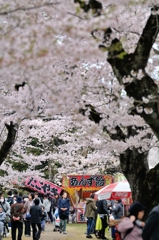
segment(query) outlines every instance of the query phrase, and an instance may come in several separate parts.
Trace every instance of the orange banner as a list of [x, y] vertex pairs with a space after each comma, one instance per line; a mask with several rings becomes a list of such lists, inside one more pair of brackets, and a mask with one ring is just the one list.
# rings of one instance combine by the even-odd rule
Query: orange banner
[[77, 190], [81, 189], [90, 190], [97, 190], [103, 187], [112, 183], [113, 177], [109, 175], [68, 175], [63, 177], [62, 186], [64, 188], [72, 188]]

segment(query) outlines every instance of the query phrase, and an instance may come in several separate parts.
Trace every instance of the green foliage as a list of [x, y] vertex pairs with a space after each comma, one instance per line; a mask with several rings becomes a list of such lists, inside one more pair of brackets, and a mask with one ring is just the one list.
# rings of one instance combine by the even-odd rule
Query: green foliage
[[37, 147], [38, 143], [38, 138], [32, 138], [29, 144], [35, 147]]
[[20, 171], [18, 172], [26, 171], [28, 167], [28, 164], [24, 162], [20, 162], [10, 161], [11, 165], [12, 163], [12, 168], [15, 170]]
[[7, 171], [5, 171], [1, 169], [0, 170], [0, 176], [4, 177], [4, 176], [8, 175]]
[[42, 150], [38, 148], [26, 147], [26, 150], [27, 154], [31, 154], [35, 156], [39, 156], [43, 151]]
[[35, 147], [42, 148], [43, 148], [43, 145], [39, 143], [39, 142], [38, 138], [31, 138], [31, 140], [28, 144], [29, 146], [29, 144]]
[[18, 154], [17, 154], [14, 150], [13, 155], [18, 158], [23, 159], [23, 157], [22, 156]]

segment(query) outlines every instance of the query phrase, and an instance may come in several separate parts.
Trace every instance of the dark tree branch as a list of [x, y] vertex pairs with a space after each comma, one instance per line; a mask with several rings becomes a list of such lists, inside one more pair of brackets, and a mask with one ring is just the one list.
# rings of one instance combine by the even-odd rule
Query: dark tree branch
[[153, 15], [151, 14], [148, 20], [140, 38], [137, 45], [136, 49], [134, 53], [134, 69], [136, 70], [145, 68], [147, 64], [150, 52], [158, 34], [159, 30], [159, 17], [157, 14]]
[[[128, 96], [132, 97], [136, 100], [134, 104], [135, 108], [134, 114], [140, 115], [151, 128], [158, 139], [159, 139], [159, 102], [158, 87], [153, 80], [145, 71], [145, 67], [148, 61], [150, 51], [155, 40], [159, 29], [158, 22], [158, 15], [150, 15], [142, 34], [138, 42], [135, 52], [131, 54], [126, 53], [126, 52], [123, 48], [122, 43], [118, 39], [114, 39], [111, 44], [108, 51], [108, 61], [111, 65], [116, 76], [120, 84], [124, 86]], [[132, 70], [138, 70], [142, 68], [143, 76], [140, 80], [136, 77], [132, 77], [133, 80], [128, 84], [122, 82], [125, 76], [132, 76], [131, 73]], [[150, 101], [147, 103], [143, 102], [143, 97], [147, 98], [151, 95], [158, 101]], [[143, 103], [139, 105], [143, 108], [143, 111], [139, 112], [136, 110], [138, 105], [137, 100]], [[148, 115], [146, 109], [152, 110]]]
[[10, 126], [9, 124], [5, 124], [6, 129], [7, 127], [8, 133], [7, 137], [2, 146], [0, 150], [0, 166], [6, 158], [12, 147], [15, 142], [16, 136], [17, 130], [18, 132], [18, 128], [17, 124], [13, 124], [13, 122], [10, 122]]

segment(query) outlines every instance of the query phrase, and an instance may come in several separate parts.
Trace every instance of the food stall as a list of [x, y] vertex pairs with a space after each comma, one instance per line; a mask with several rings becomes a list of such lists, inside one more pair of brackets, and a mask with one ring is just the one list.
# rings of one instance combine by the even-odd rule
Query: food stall
[[65, 190], [69, 193], [73, 207], [76, 209], [76, 221], [79, 222], [85, 222], [84, 214], [85, 208], [85, 199], [90, 197], [90, 194], [95, 192], [107, 185], [108, 185], [113, 182], [113, 177], [110, 175], [66, 175], [68, 176], [63, 176], [62, 187]]

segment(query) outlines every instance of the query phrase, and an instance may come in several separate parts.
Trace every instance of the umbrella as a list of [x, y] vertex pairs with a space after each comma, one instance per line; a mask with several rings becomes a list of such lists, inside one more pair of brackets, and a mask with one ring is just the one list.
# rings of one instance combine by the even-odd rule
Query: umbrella
[[131, 191], [129, 183], [127, 181], [124, 181], [120, 182], [116, 182], [108, 185], [96, 192], [95, 193], [95, 199], [102, 200], [102, 199], [106, 199], [117, 200], [123, 198], [130, 198], [131, 196]]

